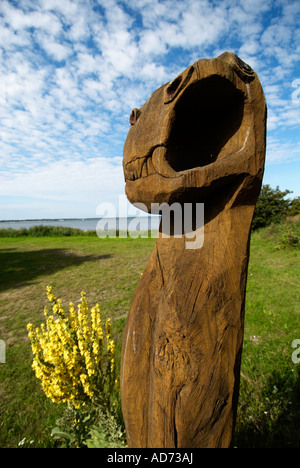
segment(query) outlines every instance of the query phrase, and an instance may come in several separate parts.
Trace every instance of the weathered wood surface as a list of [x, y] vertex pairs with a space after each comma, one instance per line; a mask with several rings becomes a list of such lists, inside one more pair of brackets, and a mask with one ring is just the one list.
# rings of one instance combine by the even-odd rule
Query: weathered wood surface
[[151, 203], [205, 203], [204, 243], [201, 249], [186, 250], [186, 238], [158, 238], [148, 264], [135, 293], [126, 325], [122, 352], [121, 379], [122, 406], [129, 447], [183, 448], [208, 447], [228, 447], [232, 446], [238, 399], [241, 353], [243, 344], [244, 310], [251, 223], [262, 180], [265, 155], [266, 103], [257, 74], [234, 54], [226, 53], [215, 59], [200, 60], [186, 70], [173, 81], [159, 88], [141, 109], [134, 109], [130, 117], [131, 127], [124, 146], [124, 169], [127, 197], [132, 202], [143, 202], [151, 211]]

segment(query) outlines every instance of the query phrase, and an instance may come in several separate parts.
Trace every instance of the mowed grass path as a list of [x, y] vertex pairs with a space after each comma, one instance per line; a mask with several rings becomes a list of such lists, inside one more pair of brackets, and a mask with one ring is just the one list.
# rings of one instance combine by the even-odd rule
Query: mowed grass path
[[[43, 308], [48, 303], [44, 293], [47, 285], [52, 284], [55, 295], [63, 299], [65, 307], [70, 301], [79, 302], [81, 290], [85, 291], [90, 305], [100, 302], [103, 318], [112, 317], [113, 334], [117, 342], [117, 352], [120, 357], [122, 338], [126, 318], [135, 289], [153, 248], [155, 239], [99, 239], [95, 237], [73, 237], [0, 239], [0, 338], [6, 342], [6, 364], [0, 364], [0, 447], [17, 447], [19, 441], [26, 437], [26, 443], [33, 447], [53, 445], [50, 433], [62, 409], [46, 399], [31, 369], [31, 354], [26, 328], [28, 321], [38, 326], [43, 319]], [[265, 238], [264, 233], [256, 233], [252, 236], [246, 307], [245, 340], [242, 367], [241, 389], [236, 438], [236, 447], [274, 446], [299, 447], [300, 405], [299, 365], [292, 362], [292, 340], [300, 339], [299, 314], [299, 249], [291, 248], [279, 251], [275, 249], [273, 240]]]

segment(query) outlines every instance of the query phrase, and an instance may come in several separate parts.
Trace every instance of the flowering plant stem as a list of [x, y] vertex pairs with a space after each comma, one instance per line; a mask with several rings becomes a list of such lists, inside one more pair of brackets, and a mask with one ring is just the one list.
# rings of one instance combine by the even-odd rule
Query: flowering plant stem
[[99, 303], [89, 310], [84, 291], [81, 295], [81, 300], [76, 310], [74, 304], [70, 302], [68, 314], [63, 307], [61, 299], [56, 299], [51, 286], [47, 286], [46, 294], [52, 307], [51, 313], [46, 306], [44, 310], [45, 321], [40, 328], [36, 328], [30, 323], [27, 327], [33, 354], [33, 360], [32, 367], [36, 376], [40, 380], [44, 392], [54, 403], [63, 403], [67, 402], [77, 409], [92, 401], [100, 405], [110, 411], [113, 403], [112, 397], [118, 388], [119, 383], [116, 377], [115, 354], [115, 343], [111, 336], [111, 323], [109, 318], [105, 321], [105, 333], [102, 324]]

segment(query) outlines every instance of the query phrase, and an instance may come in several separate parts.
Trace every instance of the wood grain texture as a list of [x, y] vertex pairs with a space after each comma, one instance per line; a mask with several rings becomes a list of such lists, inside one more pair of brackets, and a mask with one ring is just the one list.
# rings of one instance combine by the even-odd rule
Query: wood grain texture
[[266, 107], [264, 95], [258, 78], [251, 68], [232, 53], [226, 53], [215, 59], [198, 61], [171, 82], [158, 89], [141, 109], [134, 109], [130, 117], [131, 127], [124, 146], [124, 169], [127, 196], [132, 203], [143, 202], [150, 212], [152, 203], [180, 203], [184, 212], [184, 203], [205, 203], [204, 243], [201, 249], [187, 250], [185, 236], [164, 238], [160, 233], [146, 269], [136, 289], [125, 329], [121, 368], [121, 390], [122, 406], [129, 447], [182, 448], [211, 447], [228, 447], [232, 445], [238, 400], [240, 365], [243, 340], [245, 295], [251, 223], [263, 175], [265, 152]]

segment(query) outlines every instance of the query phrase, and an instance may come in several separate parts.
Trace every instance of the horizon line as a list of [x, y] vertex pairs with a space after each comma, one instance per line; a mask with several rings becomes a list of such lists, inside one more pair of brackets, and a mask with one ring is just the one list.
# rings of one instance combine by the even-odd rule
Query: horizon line
[[[57, 218], [37, 218], [15, 219], [0, 219], [0, 223], [3, 222], [21, 222], [42, 221], [72, 221], [70, 220], [77, 221], [99, 220], [102, 219], [113, 219], [112, 217], [108, 217], [106, 218], [105, 216], [101, 217], [97, 217], [91, 217], [83, 218], [85, 217], [67, 218], [68, 217], [64, 218], [63, 217]], [[133, 219], [137, 217], [143, 218], [147, 218], [153, 216], [161, 216], [154, 214], [146, 213], [142, 215], [132, 216], [116, 216], [117, 219]]]

